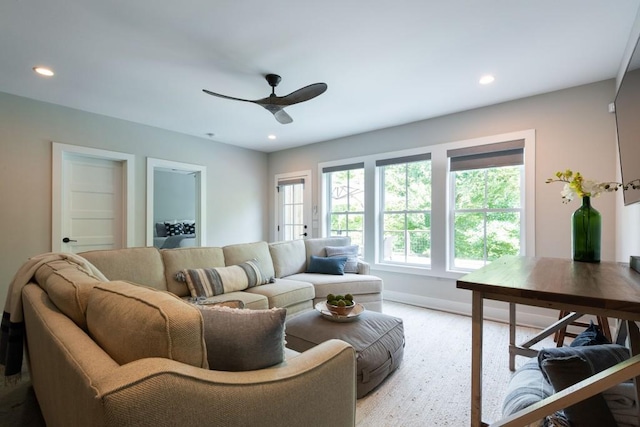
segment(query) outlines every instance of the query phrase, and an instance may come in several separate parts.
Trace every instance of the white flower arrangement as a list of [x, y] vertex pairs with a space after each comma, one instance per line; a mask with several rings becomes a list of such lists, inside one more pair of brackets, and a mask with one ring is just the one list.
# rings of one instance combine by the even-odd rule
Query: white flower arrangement
[[567, 169], [565, 172], [556, 172], [556, 178], [548, 178], [545, 183], [558, 182], [564, 182], [565, 184], [561, 193], [563, 203], [567, 203], [571, 201], [575, 198], [592, 197], [597, 197], [602, 193], [616, 191], [621, 188], [624, 190], [630, 189], [640, 189], [640, 179], [633, 180], [625, 184], [617, 182], [599, 182], [591, 180], [585, 180], [581, 174]]

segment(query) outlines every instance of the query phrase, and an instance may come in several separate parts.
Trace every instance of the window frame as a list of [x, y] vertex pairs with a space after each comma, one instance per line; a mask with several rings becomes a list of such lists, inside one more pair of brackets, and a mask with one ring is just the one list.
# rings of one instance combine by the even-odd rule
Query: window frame
[[[525, 236], [525, 230], [524, 223], [526, 220], [524, 205], [525, 175], [525, 164], [519, 165], [520, 172], [519, 207], [515, 208], [488, 208], [486, 205], [481, 208], [456, 209], [455, 204], [455, 192], [453, 178], [453, 174], [457, 171], [449, 171], [449, 191], [450, 196], [448, 214], [450, 227], [448, 227], [449, 239], [450, 244], [448, 249], [447, 266], [448, 271], [454, 271], [466, 273], [474, 271], [476, 269], [459, 267], [455, 266], [455, 219], [456, 213], [464, 212], [469, 213], [482, 213], [485, 217], [483, 223], [485, 227], [485, 234], [483, 238], [485, 251], [483, 261], [487, 266], [486, 241], [486, 228], [487, 220], [486, 216], [491, 213], [502, 212], [516, 212], [520, 214], [519, 232], [520, 242], [520, 250], [519, 255], [523, 253], [523, 243]], [[485, 181], [484, 185], [485, 203], [487, 195], [487, 186]], [[477, 170], [487, 170], [490, 168], [474, 169]], [[501, 167], [496, 165], [494, 168]]]
[[[409, 209], [406, 205], [409, 200], [405, 197], [405, 209], [393, 211], [389, 211], [385, 210], [386, 194], [386, 182], [384, 172], [388, 166], [402, 165], [406, 167], [411, 163], [424, 162], [428, 160], [431, 173], [431, 156], [429, 152], [411, 156], [395, 157], [375, 160], [377, 182], [380, 190], [377, 194], [379, 203], [377, 204], [378, 208], [376, 215], [378, 221], [377, 238], [377, 248], [379, 255], [377, 262], [381, 264], [422, 268], [431, 268], [431, 257], [429, 257], [429, 262], [424, 264], [408, 262], [407, 260], [410, 250], [406, 240], [407, 230], [406, 223], [408, 215], [415, 214], [428, 214], [431, 224], [432, 210], [432, 200], [429, 201], [430, 208], [421, 210]], [[384, 260], [385, 232], [384, 215], [390, 213], [403, 215], [405, 219], [405, 225], [404, 229], [405, 239], [404, 261]], [[405, 183], [405, 189], [408, 195], [408, 179]], [[429, 245], [431, 248], [431, 239], [429, 236]], [[431, 226], [428, 233], [431, 237]]]
[[[364, 260], [371, 265], [372, 270], [457, 279], [468, 273], [450, 269], [448, 260], [452, 243], [448, 234], [451, 224], [449, 209], [451, 197], [448, 150], [497, 143], [519, 139], [524, 140], [524, 188], [522, 197], [524, 217], [522, 224], [524, 231], [521, 243], [522, 255], [535, 257], [535, 129], [519, 131], [463, 140], [427, 145], [422, 140], [421, 147], [318, 163], [318, 175], [324, 179], [318, 179], [318, 190], [321, 216], [319, 236], [326, 237], [327, 229], [326, 219], [327, 197], [326, 181], [322, 172], [323, 168], [350, 164], [360, 162], [364, 162], [365, 184], [365, 227], [364, 231], [365, 251]], [[379, 172], [375, 165], [377, 160], [397, 157], [417, 155], [431, 153], [432, 192], [431, 245], [431, 268], [411, 265], [392, 265], [380, 261], [382, 257], [379, 214], [380, 210], [380, 183]]]
[[[365, 164], [362, 162], [349, 162], [347, 163], [321, 167], [319, 171], [322, 177], [322, 208], [321, 235], [325, 237], [331, 232], [331, 220], [332, 210], [331, 212], [332, 200], [331, 187], [329, 184], [331, 173], [338, 172], [342, 172], [362, 169], [365, 182], [366, 176]], [[349, 237], [349, 231], [348, 227], [349, 219], [349, 215], [363, 215], [362, 241], [366, 243], [366, 223], [367, 225], [366, 210], [367, 194], [366, 189], [363, 189], [364, 201], [363, 211], [352, 211], [349, 209], [350, 203], [345, 213], [347, 227], [346, 234]], [[365, 248], [359, 246], [359, 255], [363, 257]], [[342, 212], [338, 212], [335, 214], [342, 214]], [[367, 185], [363, 180], [363, 185]]]

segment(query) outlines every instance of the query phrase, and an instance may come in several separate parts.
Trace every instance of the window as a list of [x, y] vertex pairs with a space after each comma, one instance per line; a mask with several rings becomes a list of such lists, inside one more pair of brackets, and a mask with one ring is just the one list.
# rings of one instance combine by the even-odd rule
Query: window
[[451, 268], [457, 270], [471, 270], [481, 267], [503, 255], [517, 255], [522, 252], [523, 230], [522, 218], [524, 213], [522, 208], [524, 171], [523, 162], [523, 154], [524, 140], [519, 140], [488, 145], [449, 150], [447, 155], [450, 159], [450, 190], [452, 197], [450, 203], [450, 231], [451, 252], [449, 262]]
[[323, 168], [323, 172], [326, 181], [328, 200], [327, 218], [329, 235], [346, 235], [351, 237], [352, 244], [358, 244], [362, 254], [364, 247], [364, 210], [365, 202], [364, 179], [364, 163], [354, 164]]
[[376, 161], [380, 183], [381, 194], [379, 219], [381, 242], [381, 257], [384, 262], [395, 263], [413, 264], [423, 266], [431, 264], [431, 168], [430, 153], [420, 155], [380, 160]]
[[318, 174], [323, 176], [319, 188], [320, 236], [349, 235], [354, 243], [367, 251], [362, 256], [375, 270], [447, 278], [458, 278], [464, 273], [483, 266], [503, 255], [518, 255], [535, 256], [535, 129], [429, 145], [427, 140], [422, 146], [397, 151], [329, 161], [318, 165]]

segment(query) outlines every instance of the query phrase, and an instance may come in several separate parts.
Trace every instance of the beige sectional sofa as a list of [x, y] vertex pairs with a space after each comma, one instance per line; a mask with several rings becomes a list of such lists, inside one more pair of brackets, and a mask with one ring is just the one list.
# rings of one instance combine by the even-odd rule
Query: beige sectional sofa
[[[370, 310], [381, 310], [382, 280], [369, 274], [348, 274], [337, 276], [305, 273], [307, 260], [313, 255], [322, 255], [325, 246], [349, 245], [348, 237], [271, 243], [261, 242], [233, 245], [220, 248], [184, 248], [159, 251], [154, 247], [80, 253], [105, 276], [100, 278], [68, 259], [44, 260], [22, 292], [27, 354], [32, 383], [45, 420], [49, 426], [153, 426], [188, 425], [351, 426], [355, 424], [355, 356], [353, 348], [342, 340], [330, 340], [302, 353], [286, 350], [284, 362], [261, 370], [238, 372], [209, 370], [201, 312], [198, 307], [184, 301], [190, 295], [186, 284], [175, 279], [181, 269], [220, 267], [256, 260], [262, 270], [276, 278], [272, 283], [210, 297], [210, 301], [241, 300], [247, 309], [287, 308], [287, 317], [313, 308], [314, 301], [321, 299], [329, 292], [350, 292]], [[368, 273], [368, 265], [360, 262], [359, 271]], [[341, 415], [329, 419], [328, 412]]]

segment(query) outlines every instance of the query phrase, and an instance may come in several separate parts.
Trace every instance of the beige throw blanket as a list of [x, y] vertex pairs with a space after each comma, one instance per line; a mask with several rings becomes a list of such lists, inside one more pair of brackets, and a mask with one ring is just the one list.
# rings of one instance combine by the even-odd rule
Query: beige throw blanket
[[109, 281], [104, 275], [87, 260], [77, 255], [69, 253], [45, 253], [31, 258], [20, 267], [9, 286], [0, 329], [0, 374], [5, 376], [5, 383], [16, 383], [20, 380], [22, 367], [24, 332], [24, 325], [22, 301], [22, 288], [34, 278], [35, 272], [43, 265], [54, 260], [67, 260], [79, 266], [100, 281]]

